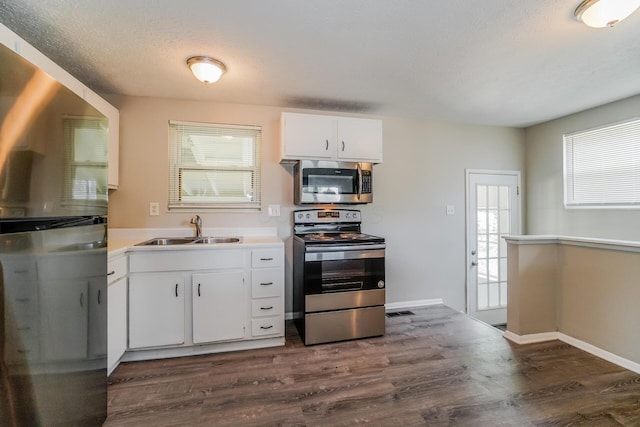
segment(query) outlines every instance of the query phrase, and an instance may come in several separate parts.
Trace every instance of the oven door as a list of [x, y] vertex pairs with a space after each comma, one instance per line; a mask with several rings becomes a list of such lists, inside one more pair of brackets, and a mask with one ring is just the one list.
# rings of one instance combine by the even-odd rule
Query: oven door
[[325, 165], [321, 162], [307, 161], [302, 161], [296, 168], [294, 203], [299, 204], [315, 204], [334, 203], [355, 204], [368, 203], [372, 202], [371, 164], [361, 163], [334, 162], [333, 166]]
[[304, 295], [324, 294], [379, 289], [384, 289], [385, 283], [385, 252], [384, 245], [371, 245], [366, 249], [358, 249], [363, 246], [354, 245], [336, 246], [334, 250], [314, 252], [309, 250], [305, 253], [304, 274]]

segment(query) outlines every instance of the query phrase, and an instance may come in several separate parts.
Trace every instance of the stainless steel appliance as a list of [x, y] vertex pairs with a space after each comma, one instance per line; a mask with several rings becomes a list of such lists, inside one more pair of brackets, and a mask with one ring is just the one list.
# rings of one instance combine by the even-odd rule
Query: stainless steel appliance
[[59, 425], [90, 426], [102, 425], [106, 418], [107, 398], [107, 259], [106, 236], [107, 189], [106, 145], [107, 119], [81, 98], [5, 46], [0, 44], [0, 182], [0, 424], [15, 426]]
[[306, 345], [383, 335], [385, 331], [385, 242], [384, 238], [361, 233], [361, 214], [359, 210], [337, 209], [294, 210], [293, 262], [294, 266], [294, 309], [297, 328]]
[[299, 205], [304, 204], [358, 204], [371, 203], [373, 199], [373, 180], [372, 173], [373, 165], [369, 163], [339, 162], [324, 160], [300, 160], [294, 167], [294, 203]]

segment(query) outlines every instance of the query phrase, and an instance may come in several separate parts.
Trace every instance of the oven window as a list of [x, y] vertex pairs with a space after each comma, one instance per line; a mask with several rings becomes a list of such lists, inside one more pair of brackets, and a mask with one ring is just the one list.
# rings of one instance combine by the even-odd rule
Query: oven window
[[307, 261], [305, 264], [305, 294], [315, 294], [353, 291], [371, 289], [378, 289], [378, 282], [384, 279], [384, 258], [369, 258], [367, 259], [343, 260], [319, 261]]
[[302, 191], [305, 193], [320, 194], [356, 194], [357, 190], [356, 186], [357, 182], [357, 171], [349, 169], [331, 169], [312, 168], [303, 170], [303, 187]]

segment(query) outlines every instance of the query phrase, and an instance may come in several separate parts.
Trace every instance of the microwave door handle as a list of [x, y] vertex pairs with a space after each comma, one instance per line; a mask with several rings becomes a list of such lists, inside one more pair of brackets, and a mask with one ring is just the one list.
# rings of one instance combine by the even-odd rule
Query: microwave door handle
[[362, 173], [360, 165], [358, 162], [357, 167], [357, 199], [360, 200], [362, 192]]

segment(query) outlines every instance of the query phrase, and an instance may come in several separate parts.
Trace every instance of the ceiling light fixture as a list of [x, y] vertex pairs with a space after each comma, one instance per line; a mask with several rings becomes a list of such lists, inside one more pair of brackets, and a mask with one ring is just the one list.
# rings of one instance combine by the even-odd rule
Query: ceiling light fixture
[[226, 66], [221, 62], [213, 58], [206, 56], [195, 56], [187, 59], [187, 64], [196, 78], [206, 84], [213, 83], [220, 79], [222, 75], [226, 70]]
[[640, 7], [640, 0], [583, 0], [575, 10], [574, 14], [577, 20], [583, 22], [587, 25], [595, 28], [612, 27], [630, 15]]

